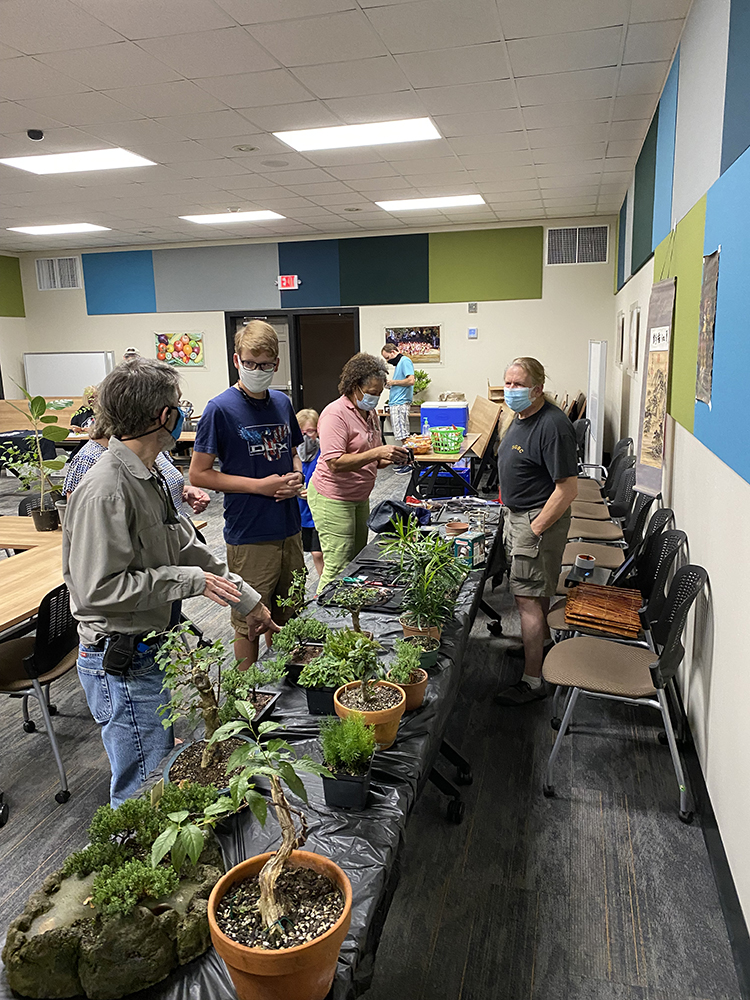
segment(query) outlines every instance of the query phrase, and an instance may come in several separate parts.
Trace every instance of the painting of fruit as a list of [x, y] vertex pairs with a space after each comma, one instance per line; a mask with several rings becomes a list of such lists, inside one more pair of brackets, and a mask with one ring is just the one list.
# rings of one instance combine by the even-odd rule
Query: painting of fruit
[[177, 366], [204, 366], [204, 360], [203, 332], [177, 332], [173, 333], [155, 333], [156, 359]]

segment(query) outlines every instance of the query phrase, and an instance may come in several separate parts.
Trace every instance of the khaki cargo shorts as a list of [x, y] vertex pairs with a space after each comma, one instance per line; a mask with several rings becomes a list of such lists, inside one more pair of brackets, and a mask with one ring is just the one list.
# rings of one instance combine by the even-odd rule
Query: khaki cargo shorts
[[555, 596], [571, 518], [569, 510], [539, 538], [531, 529], [530, 524], [540, 512], [542, 507], [524, 512], [505, 511], [503, 542], [510, 569], [510, 592], [515, 596], [542, 598]]
[[[275, 598], [287, 596], [294, 571], [305, 568], [301, 532], [285, 539], [253, 544], [227, 545], [227, 563], [230, 571], [237, 574], [260, 594], [263, 604], [270, 610], [273, 620], [280, 625], [286, 624], [293, 612], [277, 605]], [[248, 636], [247, 619], [232, 607], [231, 621], [236, 633], [242, 636]]]

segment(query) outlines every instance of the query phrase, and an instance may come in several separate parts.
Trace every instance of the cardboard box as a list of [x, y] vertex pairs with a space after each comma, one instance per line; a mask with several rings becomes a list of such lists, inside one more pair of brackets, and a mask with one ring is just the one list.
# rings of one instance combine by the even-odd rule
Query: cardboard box
[[468, 531], [454, 537], [454, 555], [459, 559], [465, 562], [472, 569], [484, 564], [486, 558], [485, 547], [485, 534], [481, 531]]

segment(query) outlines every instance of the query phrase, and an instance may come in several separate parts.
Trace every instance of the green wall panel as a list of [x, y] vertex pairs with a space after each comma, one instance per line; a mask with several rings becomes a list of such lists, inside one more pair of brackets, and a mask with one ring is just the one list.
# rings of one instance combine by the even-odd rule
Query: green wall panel
[[677, 276], [672, 358], [672, 376], [669, 409], [669, 414], [692, 434], [694, 422], [696, 373], [698, 346], [700, 302], [706, 210], [705, 194], [670, 234], [657, 247], [654, 254], [654, 282]]
[[344, 239], [339, 241], [340, 305], [368, 305], [402, 303], [419, 303], [428, 301], [428, 239], [426, 234]]
[[15, 317], [25, 317], [25, 312], [21, 280], [19, 258], [0, 255], [0, 316]]
[[635, 169], [632, 247], [632, 274], [636, 273], [652, 254], [652, 245], [657, 135], [659, 113], [657, 108], [643, 144]]
[[429, 301], [436, 302], [542, 298], [543, 242], [543, 228], [534, 226], [480, 231], [434, 233], [429, 235], [429, 272], [430, 278]]

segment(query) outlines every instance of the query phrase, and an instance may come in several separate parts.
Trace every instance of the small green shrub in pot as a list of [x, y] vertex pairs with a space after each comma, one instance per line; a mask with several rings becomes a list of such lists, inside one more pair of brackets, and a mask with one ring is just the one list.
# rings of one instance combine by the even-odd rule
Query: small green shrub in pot
[[321, 743], [325, 765], [333, 774], [344, 773], [354, 776], [364, 775], [367, 771], [376, 748], [376, 743], [373, 726], [366, 725], [363, 714], [354, 712], [345, 719], [325, 719], [321, 724]]
[[403, 640], [397, 640], [395, 644], [396, 660], [391, 663], [388, 674], [389, 678], [400, 685], [416, 684], [421, 678], [420, 650]]

